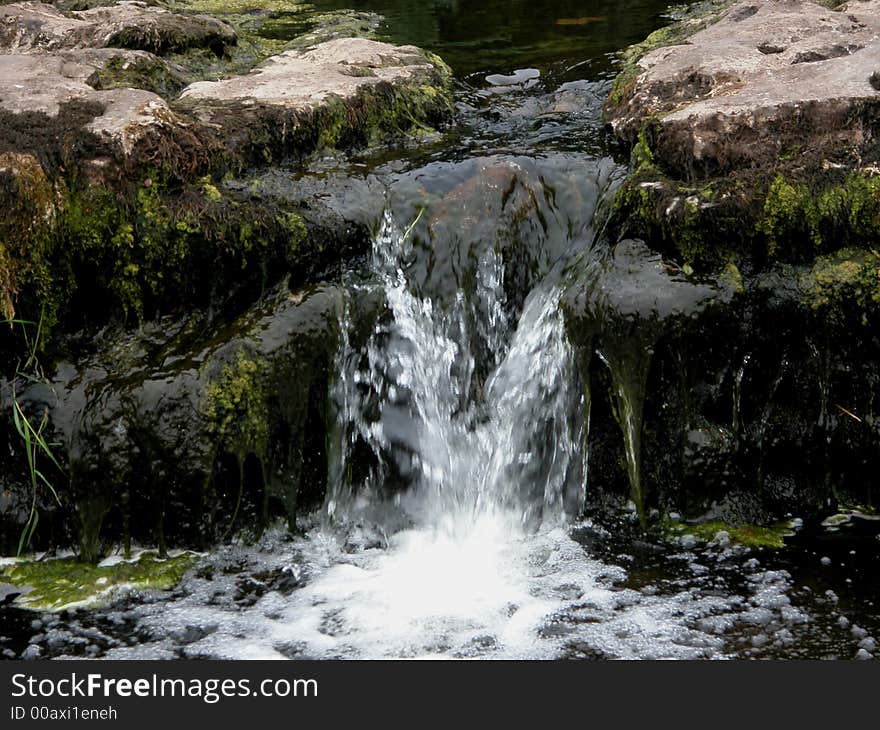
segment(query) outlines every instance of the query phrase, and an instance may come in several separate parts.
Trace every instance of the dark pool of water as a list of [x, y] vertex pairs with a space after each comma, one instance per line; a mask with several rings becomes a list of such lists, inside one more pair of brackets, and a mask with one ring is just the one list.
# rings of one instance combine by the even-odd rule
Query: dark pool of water
[[534, 67], [544, 71], [555, 65], [595, 64], [595, 71], [607, 71], [612, 67], [613, 55], [622, 48], [641, 40], [662, 23], [661, 16], [670, 5], [663, 0], [316, 0], [313, 4], [319, 11], [349, 8], [377, 12], [387, 19], [381, 34], [390, 41], [418, 45], [440, 54], [460, 78], [487, 73], [508, 73], [514, 69]]

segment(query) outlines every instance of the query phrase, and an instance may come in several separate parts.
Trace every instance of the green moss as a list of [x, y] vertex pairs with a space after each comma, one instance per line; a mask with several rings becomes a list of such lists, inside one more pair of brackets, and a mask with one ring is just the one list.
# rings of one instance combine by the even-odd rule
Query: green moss
[[785, 522], [766, 527], [750, 525], [735, 526], [719, 521], [710, 521], [701, 523], [663, 522], [662, 529], [668, 536], [673, 538], [685, 535], [692, 535], [700, 541], [711, 542], [719, 531], [727, 532], [731, 542], [751, 548], [760, 548], [779, 549], [785, 546], [784, 537], [791, 534], [790, 529]]
[[817, 258], [809, 272], [802, 275], [799, 282], [804, 299], [805, 306], [829, 320], [838, 324], [855, 320], [866, 326], [875, 322], [880, 308], [880, 256], [879, 252], [857, 249], [843, 249], [833, 254]]
[[268, 415], [264, 390], [265, 364], [247, 357], [244, 352], [240, 351], [234, 364], [224, 366], [217, 380], [209, 384], [204, 399], [202, 409], [209, 423], [209, 430], [216, 436], [218, 445], [235, 454], [243, 461], [248, 453], [264, 456], [268, 446], [269, 432]]
[[745, 290], [743, 277], [738, 267], [733, 262], [729, 262], [722, 271], [719, 277], [719, 282], [730, 290], [736, 294], [743, 294]]
[[292, 259], [296, 259], [300, 254], [301, 247], [308, 237], [308, 232], [305, 224], [301, 217], [297, 214], [292, 212], [285, 212], [276, 217], [276, 221], [283, 231], [287, 231], [288, 235], [289, 255]]
[[[16, 317], [18, 295], [29, 288], [36, 300], [49, 299], [52, 290], [53, 271], [48, 259], [51, 246], [52, 231], [57, 213], [57, 194], [38, 160], [29, 154], [1, 153], [0, 158], [0, 201], [4, 214], [0, 222], [0, 319], [11, 320]], [[54, 311], [48, 311], [44, 317], [47, 328], [54, 323]]]
[[204, 177], [200, 180], [201, 188], [208, 202], [217, 203], [222, 200], [222, 195], [217, 187], [213, 183], [209, 177]]
[[131, 58], [122, 56], [111, 59], [98, 69], [88, 82], [95, 88], [101, 90], [120, 88], [135, 88], [151, 91], [165, 98], [175, 97], [189, 82], [180, 71], [157, 57], [144, 55]]
[[773, 179], [764, 201], [762, 215], [757, 224], [758, 231], [765, 236], [768, 256], [772, 258], [796, 259], [811, 254], [804, 244], [812, 244], [812, 252], [822, 252], [834, 247], [865, 244], [880, 239], [880, 177], [859, 171], [851, 173], [840, 183], [830, 185], [818, 192], [805, 183], [792, 181], [780, 174]]
[[808, 202], [808, 194], [805, 188], [797, 188], [788, 183], [782, 176], [777, 176], [771, 185], [764, 203], [764, 216], [759, 225], [759, 229], [766, 237], [768, 254], [773, 258], [779, 253], [780, 241], [790, 237], [793, 225], [800, 228], [802, 220], [801, 216]]
[[83, 607], [93, 607], [107, 602], [128, 591], [169, 590], [176, 586], [197, 558], [193, 553], [185, 553], [176, 557], [161, 560], [147, 552], [137, 560], [104, 567], [78, 562], [72, 559], [60, 559], [16, 562], [0, 568], [0, 580], [21, 587], [30, 586], [33, 590], [17, 599], [16, 605], [34, 610], [55, 611]]

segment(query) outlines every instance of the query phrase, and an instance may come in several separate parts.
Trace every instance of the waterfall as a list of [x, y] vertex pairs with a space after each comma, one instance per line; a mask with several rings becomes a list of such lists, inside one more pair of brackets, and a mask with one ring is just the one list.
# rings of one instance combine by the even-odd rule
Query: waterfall
[[[358, 440], [368, 445], [381, 472], [395, 471], [406, 484], [394, 499], [416, 524], [466, 533], [486, 517], [497, 518], [516, 529], [533, 530], [542, 524], [556, 525], [565, 519], [566, 505], [580, 507], [583, 478], [581, 395], [577, 390], [572, 355], [559, 309], [560, 289], [546, 282], [530, 292], [517, 318], [506, 304], [502, 255], [492, 249], [480, 257], [470, 291], [462, 286], [448, 307], [417, 295], [407, 278], [405, 263], [411, 253], [412, 239], [387, 211], [373, 242], [372, 268], [383, 290], [388, 312], [376, 325], [362, 353], [355, 352], [350, 336], [344, 337], [338, 361], [340, 375], [334, 391], [340, 438], [327, 509], [338, 520], [357, 507], [357, 494], [370, 493], [371, 484], [351, 484], [345, 464], [351, 457], [349, 451]], [[489, 362], [476, 362], [480, 352]]]

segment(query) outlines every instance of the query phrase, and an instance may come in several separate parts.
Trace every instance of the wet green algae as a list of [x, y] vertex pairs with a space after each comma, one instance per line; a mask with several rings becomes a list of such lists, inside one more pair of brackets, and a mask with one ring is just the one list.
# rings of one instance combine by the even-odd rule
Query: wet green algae
[[785, 547], [784, 538], [793, 534], [787, 522], [782, 522], [769, 526], [747, 525], [733, 525], [717, 520], [696, 523], [674, 522], [665, 519], [661, 526], [661, 531], [669, 538], [678, 538], [689, 534], [701, 542], [712, 542], [720, 532], [726, 533], [731, 544], [740, 545], [754, 549], [780, 549]]
[[[206, 178], [177, 190], [164, 189], [148, 175], [129, 197], [102, 185], [67, 190], [62, 203], [52, 206], [52, 215], [23, 231], [23, 225], [34, 219], [20, 210], [38, 206], [33, 192], [16, 198], [20, 209], [0, 223], [0, 304], [7, 319], [17, 314], [34, 321], [41, 316], [45, 334], [56, 325], [88, 320], [94, 325], [106, 321], [108, 312], [133, 325], [156, 313], [209, 304], [215, 291], [222, 292], [224, 285], [239, 286], [244, 278], [265, 282], [276, 264], [285, 272], [305, 268], [312, 255], [304, 222], [295, 212], [225, 195]], [[17, 242], [11, 253], [4, 241]]]
[[110, 566], [93, 565], [68, 558], [36, 561], [26, 560], [12, 562], [0, 567], [0, 582], [6, 582], [23, 589], [28, 588], [16, 601], [16, 605], [28, 609], [53, 612], [79, 608], [92, 608], [109, 602], [117, 597], [131, 593], [155, 590], [166, 591], [174, 588], [197, 560], [196, 553], [185, 553], [164, 559], [158, 558], [155, 553], [146, 552], [136, 560], [122, 561]]
[[269, 417], [263, 383], [268, 369], [265, 362], [256, 358], [250, 358], [240, 349], [234, 364], [224, 365], [218, 378], [208, 385], [203, 402], [203, 411], [209, 423], [209, 430], [216, 438], [217, 449], [221, 448], [236, 455], [241, 465], [248, 454], [252, 453], [264, 460], [267, 454], [269, 439]]

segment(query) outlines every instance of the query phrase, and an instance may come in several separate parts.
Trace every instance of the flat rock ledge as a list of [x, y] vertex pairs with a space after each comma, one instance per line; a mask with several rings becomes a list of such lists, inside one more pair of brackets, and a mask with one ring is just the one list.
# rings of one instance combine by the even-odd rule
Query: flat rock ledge
[[38, 2], [24, 2], [0, 6], [0, 47], [10, 52], [44, 51], [78, 48], [135, 48], [161, 53], [184, 50], [190, 48], [209, 48], [218, 54], [237, 42], [237, 33], [229, 24], [206, 15], [174, 13], [133, 0], [113, 5], [65, 14], [53, 6]]
[[743, 165], [766, 164], [808, 140], [814, 152], [820, 147], [830, 158], [857, 154], [874, 144], [874, 130], [880, 111], [880, 0], [853, 0], [834, 10], [804, 0], [747, 0], [734, 4], [713, 23], [678, 44], [649, 51], [637, 61], [640, 72], [625, 94], [607, 108], [607, 120], [617, 135], [633, 142], [647, 125], [651, 127], [655, 155], [684, 176], [721, 172]]
[[[182, 91], [179, 105], [211, 128], [219, 128], [222, 140], [239, 154], [263, 154], [272, 149], [310, 151], [317, 147], [345, 147], [367, 144], [378, 135], [433, 128], [448, 120], [452, 112], [449, 90], [450, 71], [439, 59], [413, 46], [396, 46], [362, 38], [337, 38], [303, 49], [291, 50], [270, 58], [247, 75], [216, 81], [196, 82]], [[259, 149], [253, 149], [252, 139], [260, 139]]]

